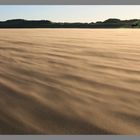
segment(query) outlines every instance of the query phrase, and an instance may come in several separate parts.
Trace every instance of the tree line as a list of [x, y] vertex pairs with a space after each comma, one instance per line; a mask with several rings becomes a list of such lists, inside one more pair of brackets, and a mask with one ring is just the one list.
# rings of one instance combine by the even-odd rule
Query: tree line
[[4, 21], [0, 21], [0, 28], [140, 28], [140, 21], [139, 19], [123, 20], [118, 19], [114, 18], [111, 18], [104, 21], [100, 21], [88, 23], [83, 23], [77, 22], [73, 23], [63, 22], [54, 22], [47, 20], [31, 20], [17, 19], [13, 19]]

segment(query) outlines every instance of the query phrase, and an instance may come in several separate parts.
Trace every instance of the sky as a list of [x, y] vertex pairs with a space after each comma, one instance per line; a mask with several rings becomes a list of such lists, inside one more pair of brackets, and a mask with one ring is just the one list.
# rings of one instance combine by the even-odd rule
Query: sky
[[92, 22], [101, 21], [105, 20], [109, 18], [130, 19], [140, 19], [140, 5], [94, 5], [49, 5], [33, 5], [15, 5], [17, 6], [11, 5], [1, 5], [0, 8], [0, 20], [2, 21], [10, 19], [22, 19], [41, 20], [50, 20], [56, 22]]

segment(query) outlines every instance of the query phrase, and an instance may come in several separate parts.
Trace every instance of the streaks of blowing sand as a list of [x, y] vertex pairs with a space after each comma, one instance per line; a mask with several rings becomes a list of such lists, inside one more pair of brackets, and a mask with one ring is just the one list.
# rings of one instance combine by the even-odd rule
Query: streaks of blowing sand
[[0, 134], [140, 134], [140, 39], [140, 30], [124, 29], [111, 29], [107, 30], [103, 29], [98, 30], [84, 29], [4, 29], [0, 31]]

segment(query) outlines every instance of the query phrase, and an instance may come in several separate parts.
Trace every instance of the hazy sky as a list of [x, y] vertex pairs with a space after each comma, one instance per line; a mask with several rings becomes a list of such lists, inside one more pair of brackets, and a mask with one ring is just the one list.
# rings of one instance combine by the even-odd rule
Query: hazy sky
[[126, 5], [121, 6], [119, 5], [114, 6], [110, 5], [111, 6], [103, 5], [80, 5], [76, 6], [72, 5], [57, 5], [59, 6], [53, 5], [49, 6], [45, 5], [39, 6], [28, 6], [30, 5], [22, 6], [16, 5], [18, 6], [2, 6], [1, 4], [0, 9], [0, 20], [14, 19], [18, 18], [23, 19], [34, 19], [38, 20], [43, 19], [47, 19], [52, 21], [61, 22], [93, 22], [101, 20], [105, 20], [109, 18], [131, 19], [138, 18], [140, 19], [140, 6], [138, 5], [133, 6], [133, 5], [128, 6]]

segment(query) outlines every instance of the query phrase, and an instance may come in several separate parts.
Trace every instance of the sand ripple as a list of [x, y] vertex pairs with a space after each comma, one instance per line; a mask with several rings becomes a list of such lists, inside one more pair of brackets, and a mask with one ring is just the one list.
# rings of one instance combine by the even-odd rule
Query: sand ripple
[[140, 134], [140, 43], [139, 39], [140, 35], [140, 30], [124, 29], [90, 29], [9, 29], [1, 29], [0, 32], [0, 134]]

